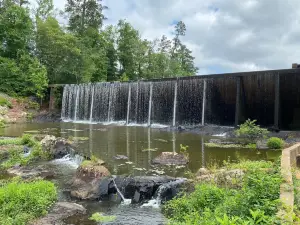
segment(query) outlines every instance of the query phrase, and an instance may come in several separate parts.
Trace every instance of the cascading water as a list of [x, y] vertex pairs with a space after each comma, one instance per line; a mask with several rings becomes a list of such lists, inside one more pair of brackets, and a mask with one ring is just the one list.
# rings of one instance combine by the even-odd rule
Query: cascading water
[[[104, 123], [141, 124], [145, 126], [158, 127], [157, 125], [173, 126], [182, 125], [194, 125], [208, 123], [214, 123], [214, 121], [220, 121], [225, 115], [217, 115], [219, 105], [224, 104], [224, 100], [217, 95], [217, 91], [212, 92], [211, 90], [218, 88], [223, 84], [219, 80], [211, 78], [199, 79], [179, 79], [175, 79], [148, 81], [128, 82], [107, 82], [90, 84], [70, 85], [66, 85], [63, 92], [61, 118], [65, 121], [80, 121], [90, 123]], [[230, 86], [233, 86], [233, 81], [226, 81]], [[233, 95], [229, 95], [231, 105]], [[215, 104], [216, 100], [219, 104]]]

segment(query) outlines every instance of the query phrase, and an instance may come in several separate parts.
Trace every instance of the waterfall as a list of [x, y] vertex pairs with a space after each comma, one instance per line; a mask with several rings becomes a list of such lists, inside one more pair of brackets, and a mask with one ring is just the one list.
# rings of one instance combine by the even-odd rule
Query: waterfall
[[153, 88], [153, 84], [151, 81], [150, 86], [150, 91], [149, 104], [148, 119], [148, 126], [151, 126], [151, 119], [152, 105]]
[[177, 93], [178, 83], [179, 82], [175, 81], [174, 96], [173, 111], [173, 122], [172, 124], [174, 128], [176, 125], [176, 116], [177, 100]]
[[76, 91], [75, 107], [74, 120], [75, 121], [77, 121], [78, 105], [79, 99], [79, 94], [80, 86], [77, 86]]
[[128, 98], [127, 109], [127, 113], [126, 124], [129, 124], [129, 117], [130, 113], [131, 101], [131, 84], [129, 84], [128, 93]]
[[66, 120], [66, 114], [68, 103], [67, 105], [68, 101], [67, 103], [68, 95], [67, 97], [68, 91], [68, 86], [66, 86], [63, 91], [62, 104], [61, 118], [64, 120], [65, 118]]
[[[234, 80], [224, 81], [219, 78], [200, 78], [180, 78], [161, 80], [130, 82], [107, 82], [83, 84], [78, 85], [74, 84], [65, 86], [62, 94], [62, 107], [61, 116], [62, 120], [71, 121], [80, 121], [88, 123], [101, 123], [105, 124], [109, 123], [128, 124], [133, 123], [151, 127], [173, 126], [184, 125], [203, 125], [206, 123], [212, 123], [216, 124], [225, 120], [235, 118], [234, 111], [235, 105], [232, 96], [226, 89], [237, 89]], [[218, 112], [218, 110], [224, 106], [226, 110]], [[228, 88], [222, 88], [225, 84]], [[228, 108], [225, 104], [231, 104]]]
[[94, 102], [94, 98], [95, 86], [92, 87], [91, 101], [90, 116], [90, 122], [92, 122], [93, 118], [93, 112]]
[[112, 179], [114, 186], [115, 187], [118, 194], [121, 198], [124, 203], [126, 204], [130, 204], [131, 203], [131, 199], [125, 199], [125, 198], [117, 186], [113, 177]]
[[207, 82], [205, 78], [204, 82], [203, 93], [202, 108], [202, 126], [204, 126], [205, 122], [205, 112], [206, 100], [206, 96]]
[[114, 88], [113, 89], [114, 85], [115, 84], [110, 84], [109, 93], [109, 98], [108, 113], [107, 122], [110, 122], [111, 118], [111, 111], [113, 98]]

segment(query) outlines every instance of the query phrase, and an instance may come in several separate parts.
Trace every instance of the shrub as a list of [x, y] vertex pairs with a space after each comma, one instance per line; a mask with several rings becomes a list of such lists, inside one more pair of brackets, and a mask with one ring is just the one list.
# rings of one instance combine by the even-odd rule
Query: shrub
[[14, 181], [4, 184], [0, 188], [0, 217], [1, 219], [0, 224], [11, 225], [19, 225], [28, 224], [29, 221], [39, 217], [45, 215], [50, 206], [56, 201], [57, 195], [56, 188], [52, 182], [39, 180], [33, 182], [27, 183], [19, 181]]
[[7, 99], [1, 96], [0, 97], [0, 106], [6, 106], [10, 108], [12, 108], [12, 106], [11, 102]]
[[33, 147], [36, 142], [34, 141], [32, 136], [28, 134], [23, 134], [22, 138], [21, 139], [22, 145], [27, 145], [29, 147]]
[[238, 137], [243, 137], [253, 139], [258, 138], [262, 138], [266, 136], [269, 133], [267, 129], [262, 128], [258, 125], [256, 125], [256, 120], [251, 121], [249, 118], [248, 120], [244, 121], [246, 122], [242, 124], [238, 127], [240, 128], [236, 130], [235, 133]]
[[[170, 224], [198, 224], [209, 225], [232, 224], [277, 224], [277, 219], [276, 214], [278, 210], [281, 180], [279, 161], [275, 163], [262, 162], [255, 166], [253, 162], [244, 162], [240, 164], [242, 168], [247, 168], [242, 183], [242, 187], [238, 189], [234, 189], [226, 187], [218, 187], [215, 183], [207, 184], [203, 183], [197, 185], [194, 192], [189, 195], [185, 194], [166, 203], [163, 208], [166, 215], [170, 220]], [[235, 164], [232, 168], [238, 168], [239, 164]], [[259, 167], [261, 166], [269, 169], [263, 169]]]
[[285, 143], [284, 142], [282, 139], [276, 137], [272, 137], [270, 138], [269, 138], [267, 142], [267, 146], [271, 149], [281, 149], [283, 148]]

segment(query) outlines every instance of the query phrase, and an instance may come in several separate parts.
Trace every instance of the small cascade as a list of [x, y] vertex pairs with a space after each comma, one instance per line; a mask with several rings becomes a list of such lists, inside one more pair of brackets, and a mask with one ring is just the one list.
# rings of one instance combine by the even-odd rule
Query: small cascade
[[175, 196], [179, 191], [180, 186], [186, 182], [188, 180], [185, 178], [179, 178], [179, 179], [160, 185], [154, 195], [153, 199], [152, 199], [147, 203], [142, 205], [142, 207], [150, 207], [159, 208], [159, 207], [164, 199], [167, 197], [167, 192], [170, 192], [172, 196], [169, 197], [175, 197]]
[[173, 111], [173, 120], [172, 124], [174, 128], [176, 125], [176, 117], [177, 101], [177, 93], [178, 83], [176, 80], [175, 85], [174, 92], [174, 96]]
[[68, 105], [68, 100], [67, 102], [68, 96], [67, 97], [68, 91], [68, 86], [66, 86], [63, 91], [62, 103], [61, 116], [61, 117], [63, 120], [66, 119], [66, 114], [68, 113], [66, 113]]
[[93, 120], [93, 114], [94, 100], [95, 86], [92, 87], [91, 101], [90, 116], [90, 124]]
[[126, 124], [129, 124], [129, 117], [130, 113], [131, 101], [131, 84], [129, 84], [128, 93], [128, 98], [127, 109]]
[[153, 84], [151, 81], [150, 86], [150, 91], [149, 104], [148, 119], [148, 126], [151, 126], [151, 119], [152, 107], [152, 103], [153, 89]]
[[111, 84], [109, 90], [109, 98], [108, 111], [107, 122], [110, 122], [111, 120], [112, 103], [113, 99], [114, 89], [114, 84]]
[[75, 121], [77, 121], [78, 107], [79, 100], [79, 96], [80, 86], [77, 86], [76, 89], [76, 94], [75, 105], [74, 120]]
[[71, 167], [78, 168], [83, 161], [84, 159], [85, 158], [77, 154], [68, 154], [66, 155], [62, 158], [53, 160], [52, 163], [56, 164], [60, 164], [69, 165]]
[[117, 193], [118, 193], [122, 200], [124, 204], [130, 204], [131, 203], [131, 199], [125, 199], [125, 198], [117, 186], [115, 182], [114, 177], [112, 180], [115, 188], [116, 188]]
[[205, 78], [204, 82], [203, 93], [202, 108], [202, 126], [204, 126], [205, 122], [205, 114], [206, 100], [206, 96], [207, 82]]

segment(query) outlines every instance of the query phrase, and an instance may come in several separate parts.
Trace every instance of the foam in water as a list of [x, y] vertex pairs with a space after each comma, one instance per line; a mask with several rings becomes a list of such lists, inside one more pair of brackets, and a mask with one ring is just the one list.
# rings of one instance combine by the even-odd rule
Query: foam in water
[[67, 165], [71, 167], [78, 168], [81, 163], [82, 163], [83, 159], [83, 157], [79, 155], [75, 154], [74, 156], [71, 156], [71, 154], [67, 154], [69, 155], [66, 155], [62, 158], [60, 159], [56, 159], [52, 161], [52, 163], [57, 164], [62, 164]]

